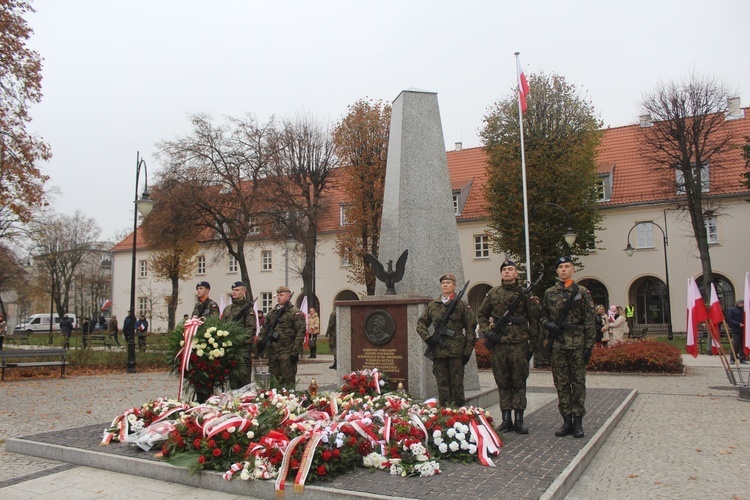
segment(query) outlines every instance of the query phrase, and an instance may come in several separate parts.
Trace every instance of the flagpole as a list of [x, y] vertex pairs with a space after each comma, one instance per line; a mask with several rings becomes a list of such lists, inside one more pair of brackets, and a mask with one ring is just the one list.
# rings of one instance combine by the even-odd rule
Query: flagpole
[[[518, 109], [520, 136], [521, 159], [522, 173], [522, 184], [524, 215], [524, 229], [526, 261], [526, 274], [528, 283], [533, 283], [531, 271], [532, 266], [530, 254], [529, 219], [528, 207], [527, 186], [525, 159], [524, 142], [523, 113], [521, 101], [521, 95], [519, 86], [517, 83], [518, 101]], [[519, 58], [520, 52], [515, 52], [517, 73], [517, 82], [520, 83], [520, 63]]]

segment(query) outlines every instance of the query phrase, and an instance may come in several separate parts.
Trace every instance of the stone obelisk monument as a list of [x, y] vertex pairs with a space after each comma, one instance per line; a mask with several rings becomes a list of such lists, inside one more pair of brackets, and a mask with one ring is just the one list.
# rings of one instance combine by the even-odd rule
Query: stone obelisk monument
[[[412, 89], [402, 91], [392, 104], [392, 110], [379, 250], [380, 262], [394, 261], [408, 248], [409, 254], [404, 278], [396, 286], [397, 296], [433, 298], [440, 294], [439, 277], [448, 272], [457, 275], [457, 292], [465, 283], [443, 132], [436, 93]], [[416, 318], [408, 318], [408, 337], [409, 392], [417, 397], [437, 395], [437, 391], [430, 361], [422, 355], [426, 346], [416, 332], [416, 320], [424, 310], [424, 304], [415, 309]], [[475, 355], [466, 367], [465, 390], [480, 389]], [[385, 284], [379, 281], [376, 286], [376, 297], [385, 293]]]

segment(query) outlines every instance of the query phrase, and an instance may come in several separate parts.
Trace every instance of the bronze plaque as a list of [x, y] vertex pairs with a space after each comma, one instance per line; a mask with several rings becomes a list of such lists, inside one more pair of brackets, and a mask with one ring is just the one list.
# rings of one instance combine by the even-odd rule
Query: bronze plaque
[[401, 381], [408, 390], [408, 354], [407, 305], [395, 303], [391, 300], [387, 304], [379, 303], [374, 304], [363, 301], [351, 307], [351, 363], [353, 371], [376, 368], [387, 376], [389, 383], [395, 388]]

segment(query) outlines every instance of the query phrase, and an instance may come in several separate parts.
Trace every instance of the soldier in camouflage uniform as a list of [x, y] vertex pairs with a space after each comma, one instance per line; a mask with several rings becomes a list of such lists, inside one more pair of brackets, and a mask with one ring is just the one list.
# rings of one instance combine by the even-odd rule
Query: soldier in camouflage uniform
[[244, 282], [238, 281], [232, 285], [232, 303], [225, 308], [221, 317], [224, 320], [234, 321], [240, 323], [244, 328], [245, 332], [248, 336], [243, 354], [248, 370], [246, 378], [242, 380], [234, 376], [230, 376], [230, 388], [235, 389], [242, 387], [250, 383], [252, 379], [252, 365], [253, 343], [255, 341], [256, 327], [256, 321], [253, 306], [253, 302], [247, 300], [247, 288]]
[[[491, 317], [495, 323], [506, 313], [511, 304], [525, 289], [517, 282], [518, 270], [513, 261], [507, 260], [501, 264], [502, 284], [491, 289], [486, 295], [478, 312], [479, 328], [480, 335], [490, 338], [492, 345], [492, 370], [498, 388], [502, 422], [497, 430], [501, 432], [513, 429], [520, 434], [528, 434], [528, 429], [524, 425], [524, 412], [527, 406], [526, 383], [529, 373], [529, 361], [533, 352], [541, 347], [541, 340], [537, 326], [539, 307], [536, 302], [527, 296], [523, 297], [514, 310], [508, 313], [509, 322], [503, 332], [491, 332], [489, 322]], [[515, 424], [511, 418], [511, 410], [515, 411]]]
[[[592, 298], [588, 290], [573, 281], [574, 265], [569, 255], [556, 259], [556, 270], [559, 280], [556, 285], [546, 290], [542, 303], [540, 319], [548, 333], [548, 339], [554, 339], [550, 362], [555, 386], [558, 392], [559, 410], [564, 419], [563, 426], [554, 434], [559, 437], [571, 434], [576, 438], [585, 437], [582, 423], [585, 412], [585, 389], [586, 366], [590, 358], [596, 335], [594, 323], [594, 306]], [[571, 296], [572, 304], [564, 318], [559, 318]]]
[[192, 316], [203, 317], [213, 316], [218, 317], [220, 316], [220, 312], [218, 304], [213, 300], [209, 298], [209, 296], [211, 285], [206, 281], [201, 281], [196, 286], [196, 293], [198, 300], [193, 309]]
[[[296, 383], [297, 365], [302, 350], [306, 327], [304, 314], [290, 302], [291, 292], [287, 286], [280, 286], [277, 290], [277, 306], [267, 313], [265, 322], [259, 336], [261, 348], [268, 352], [269, 373], [287, 388], [294, 388]], [[274, 331], [278, 334], [278, 340], [266, 343], [267, 331], [276, 323]]]
[[442, 318], [451, 301], [455, 299], [456, 277], [452, 274], [446, 274], [440, 278], [442, 294], [427, 305], [425, 312], [418, 320], [417, 332], [420, 336], [433, 350], [433, 373], [436, 379], [438, 390], [439, 402], [441, 406], [447, 406], [452, 403], [459, 407], [465, 405], [464, 382], [464, 366], [469, 360], [476, 341], [475, 324], [466, 302], [460, 301], [447, 321], [445, 326], [456, 333], [454, 337], [443, 336], [445, 348], [436, 343], [432, 344], [432, 335], [428, 329], [430, 325], [437, 324]]

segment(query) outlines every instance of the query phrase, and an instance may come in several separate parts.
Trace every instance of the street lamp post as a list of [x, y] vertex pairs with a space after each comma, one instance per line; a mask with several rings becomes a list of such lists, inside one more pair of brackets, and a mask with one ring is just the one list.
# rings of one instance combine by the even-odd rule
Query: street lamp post
[[651, 224], [657, 227], [662, 232], [663, 238], [663, 248], [665, 267], [665, 279], [667, 300], [668, 314], [669, 318], [667, 323], [668, 333], [668, 339], [673, 340], [673, 330], [671, 320], [671, 300], [670, 285], [668, 267], [668, 252], [667, 254], [668, 239], [667, 234], [663, 228], [656, 223], [647, 221], [641, 221], [643, 222], [638, 222], [632, 226], [628, 233], [627, 240], [627, 245], [624, 250], [628, 257], [632, 257], [634, 250], [630, 242], [630, 236], [633, 229], [642, 224]]
[[[134, 328], [136, 320], [135, 315], [136, 252], [137, 240], [137, 224], [139, 211], [145, 218], [150, 213], [153, 207], [153, 201], [149, 198], [147, 178], [147, 168], [145, 160], [141, 158], [138, 151], [137, 155], [136, 176], [134, 206], [134, 217], [133, 234], [130, 303], [128, 315], [130, 326], [127, 341], [128, 345], [127, 362], [127, 373], [136, 373], [135, 329]], [[139, 200], [138, 196], [139, 178], [141, 167], [144, 169], [144, 190]], [[126, 333], [124, 329], [122, 333]]]

